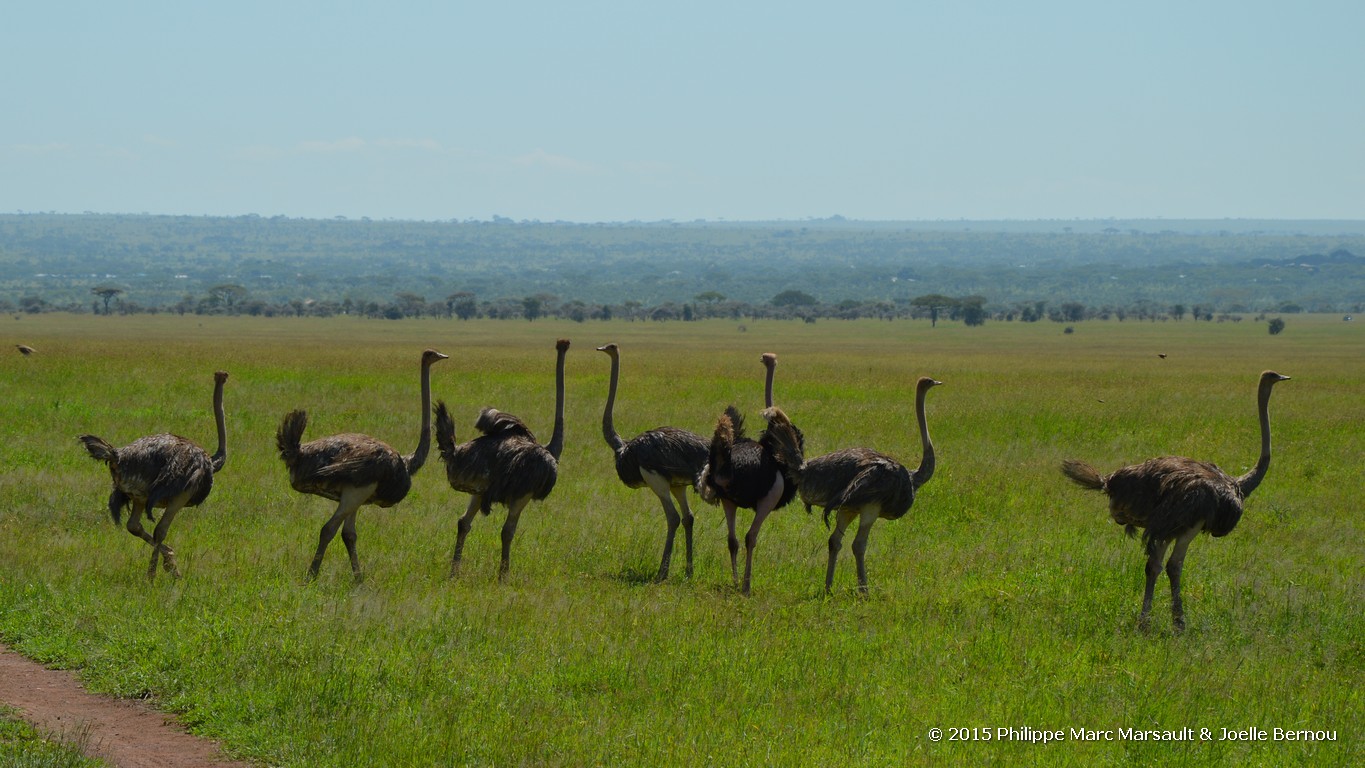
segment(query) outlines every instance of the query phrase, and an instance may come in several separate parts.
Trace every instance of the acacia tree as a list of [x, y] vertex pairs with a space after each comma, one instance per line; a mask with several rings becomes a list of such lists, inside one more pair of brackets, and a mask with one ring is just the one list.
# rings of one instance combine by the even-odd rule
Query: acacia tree
[[911, 302], [912, 306], [928, 310], [930, 314], [931, 327], [935, 327], [940, 311], [944, 309], [952, 309], [958, 305], [958, 300], [941, 294], [929, 294], [914, 298]]
[[110, 284], [102, 284], [91, 289], [91, 292], [103, 299], [103, 313], [107, 316], [110, 312], [109, 307], [110, 301], [115, 297], [125, 292], [123, 288]]
[[246, 298], [249, 292], [245, 287], [238, 284], [224, 284], [214, 285], [207, 290], [213, 303], [224, 305], [228, 314], [234, 314], [235, 307], [238, 302]]
[[529, 321], [533, 321], [541, 316], [544, 303], [542, 299], [537, 296], [528, 296], [522, 299], [522, 304], [524, 317]]

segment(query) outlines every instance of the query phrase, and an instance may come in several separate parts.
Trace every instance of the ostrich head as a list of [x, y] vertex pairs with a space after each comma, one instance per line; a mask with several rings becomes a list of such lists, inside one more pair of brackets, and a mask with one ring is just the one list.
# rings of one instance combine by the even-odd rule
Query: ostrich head
[[570, 342], [568, 339], [558, 339], [556, 343], [556, 350], [562, 352], [569, 350]]
[[422, 359], [422, 365], [430, 365], [441, 360], [448, 359], [448, 356], [433, 349], [428, 349], [423, 352]]
[[618, 345], [613, 342], [597, 348], [597, 351], [603, 352], [615, 359], [618, 355]]
[[1267, 370], [1261, 374], [1261, 382], [1263, 385], [1270, 386], [1281, 381], [1290, 380], [1291, 377], [1280, 374], [1276, 372]]

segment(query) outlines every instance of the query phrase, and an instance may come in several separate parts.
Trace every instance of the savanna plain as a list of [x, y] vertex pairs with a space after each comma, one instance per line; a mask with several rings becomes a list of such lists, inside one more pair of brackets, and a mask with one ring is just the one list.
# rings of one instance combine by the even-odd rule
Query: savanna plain
[[[1276, 337], [1261, 322], [1083, 322], [1066, 334], [1058, 323], [817, 322], [676, 323], [43, 316], [4, 321], [10, 354], [0, 355], [0, 640], [37, 661], [75, 670], [92, 690], [150, 700], [243, 759], [276, 766], [546, 765], [1285, 764], [1360, 765], [1365, 705], [1365, 521], [1360, 512], [1365, 446], [1365, 323], [1296, 315]], [[730, 402], [761, 426], [763, 351], [779, 355], [775, 400], [804, 431], [808, 457], [859, 444], [919, 463], [912, 393], [918, 375], [940, 379], [926, 407], [939, 466], [905, 518], [876, 524], [867, 556], [871, 592], [860, 597], [846, 542], [831, 596], [824, 593], [827, 529], [796, 502], [769, 517], [756, 550], [752, 598], [732, 587], [722, 511], [691, 496], [697, 517], [695, 575], [683, 575], [681, 536], [669, 580], [653, 584], [666, 528], [657, 499], [619, 483], [600, 428], [610, 361], [594, 347], [619, 343], [622, 371], [614, 422], [625, 438], [667, 423], [707, 435]], [[358, 551], [367, 579], [355, 585], [340, 541], [333, 543], [316, 582], [304, 576], [332, 502], [292, 492], [273, 440], [281, 416], [297, 407], [311, 414], [305, 440], [339, 432], [367, 432], [409, 453], [419, 438], [418, 359], [427, 346], [451, 355], [432, 369], [432, 393], [452, 407], [462, 442], [485, 404], [518, 414], [546, 441], [552, 429], [555, 339], [569, 338], [565, 447], [554, 492], [522, 515], [506, 583], [497, 580], [503, 508], [475, 520], [459, 577], [449, 576], [457, 520], [468, 499], [450, 489], [435, 451], [399, 506], [360, 510]], [[1106, 472], [1156, 455], [1192, 455], [1240, 475], [1259, 454], [1254, 387], [1265, 368], [1289, 375], [1270, 403], [1275, 458], [1235, 532], [1194, 541], [1183, 573], [1187, 631], [1172, 632], [1164, 575], [1148, 632], [1136, 627], [1143, 582], [1143, 548], [1109, 520], [1103, 495], [1075, 488], [1057, 470], [1062, 459], [1082, 458]], [[228, 459], [207, 502], [178, 516], [168, 538], [184, 577], [146, 579], [149, 548], [109, 520], [109, 473], [75, 439], [88, 431], [121, 446], [143, 435], [173, 431], [213, 450], [212, 374], [226, 369]], [[1273, 729], [1331, 731], [1333, 741], [1275, 741]], [[1123, 736], [1188, 728], [1196, 738], [1177, 742]], [[1061, 730], [1062, 738], [1038, 744], [1028, 734]], [[22, 341], [39, 351], [25, 358], [9, 346]]]

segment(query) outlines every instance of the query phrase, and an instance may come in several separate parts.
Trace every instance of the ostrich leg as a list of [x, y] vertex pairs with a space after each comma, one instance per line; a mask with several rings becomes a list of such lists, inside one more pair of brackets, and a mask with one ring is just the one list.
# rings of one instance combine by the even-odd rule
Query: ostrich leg
[[508, 507], [508, 514], [501, 532], [502, 556], [499, 572], [499, 582], [505, 582], [510, 569], [510, 558], [511, 548], [521, 513], [530, 501], [530, 496], [526, 495], [514, 500]]
[[1139, 620], [1139, 628], [1146, 629], [1149, 625], [1154, 594], [1155, 584], [1163, 569], [1163, 562], [1166, 552], [1170, 545], [1170, 541], [1162, 541], [1150, 540], [1147, 547], [1148, 557], [1146, 568], [1146, 582], [1143, 603]]
[[183, 505], [185, 497], [173, 499], [155, 528], [152, 537], [153, 553], [148, 574], [149, 581], [155, 576], [158, 553], [162, 558], [165, 570], [173, 577], [178, 579], [181, 575], [176, 565], [174, 551], [164, 543], [166, 537], [173, 520]]
[[783, 476], [778, 474], [770, 491], [755, 505], [755, 515], [750, 528], [745, 537], [746, 557], [745, 573], [742, 586], [742, 594], [750, 595], [753, 550], [756, 548], [760, 529], [767, 516], [772, 512], [783, 494], [785, 483]]
[[341, 536], [348, 553], [355, 583], [360, 584], [363, 580], [363, 575], [358, 557], [357, 546], [357, 540], [356, 519], [359, 507], [357, 506], [349, 511], [343, 521]]
[[851, 547], [856, 561], [859, 591], [863, 594], [867, 593], [867, 580], [865, 562], [865, 554], [871, 529], [879, 517], [880, 510], [875, 504], [862, 509], [860, 517], [860, 524]]
[[455, 577], [459, 575], [462, 554], [466, 538], [472, 527], [472, 521], [479, 511], [482, 501], [481, 495], [471, 494], [466, 512], [459, 520], [457, 524], [457, 538], [451, 564], [450, 577]]
[[847, 527], [857, 515], [853, 510], [838, 510], [835, 526], [829, 538], [828, 545], [828, 559], [826, 579], [826, 594], [831, 593], [839, 553], [841, 549], [843, 536]]
[[362, 579], [355, 549], [354, 515], [363, 502], [372, 496], [378, 485], [373, 483], [362, 487], [348, 487], [342, 491], [336, 512], [324, 525], [320, 531], [318, 547], [309, 569], [309, 581], [317, 578], [326, 549], [340, 528], [350, 517], [349, 532], [343, 534], [343, 541], [347, 543], [348, 553], [351, 557], [353, 572], [358, 582]]
[[727, 541], [732, 569], [732, 576], [734, 585], [739, 588], [739, 580], [737, 564], [737, 558], [739, 543], [736, 534], [736, 516], [737, 506], [727, 499], [722, 499], [722, 506], [725, 514], [728, 532], [728, 537]]
[[693, 531], [694, 517], [689, 508], [687, 498], [687, 487], [672, 487], [672, 492], [681, 509], [681, 518], [685, 536], [686, 556], [686, 576], [690, 579], [693, 575]]
[[[668, 479], [657, 473], [642, 469], [641, 474], [648, 486], [658, 498], [660, 502], [667, 521], [667, 535], [659, 569], [655, 578], [656, 582], [666, 581], [670, 570], [671, 560], [676, 534], [681, 518], [670, 497], [670, 488]], [[690, 543], [688, 549], [690, 557]]]
[[1197, 535], [1200, 529], [1196, 527], [1181, 535], [1176, 541], [1171, 555], [1166, 565], [1166, 570], [1170, 584], [1172, 599], [1172, 615], [1174, 632], [1183, 632], [1185, 628], [1180, 586], [1183, 563], [1188, 546]]

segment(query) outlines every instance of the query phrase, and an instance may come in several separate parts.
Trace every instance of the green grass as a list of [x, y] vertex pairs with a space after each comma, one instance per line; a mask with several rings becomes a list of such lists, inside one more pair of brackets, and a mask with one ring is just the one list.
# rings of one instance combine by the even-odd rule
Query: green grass
[[20, 718], [18, 712], [0, 705], [0, 764], [9, 768], [100, 768], [107, 765], [105, 761], [83, 757], [82, 751], [87, 735], [82, 733], [70, 734], [75, 739], [70, 744], [48, 740]]
[[[1067, 336], [1057, 324], [815, 323], [593, 323], [38, 317], [15, 322], [9, 333], [40, 354], [0, 356], [0, 637], [34, 659], [76, 669], [93, 689], [152, 699], [237, 755], [276, 765], [549, 764], [885, 765], [1032, 761], [1057, 764], [1350, 764], [1362, 761], [1365, 529], [1360, 513], [1365, 329], [1330, 317], [1297, 317], [1275, 338], [1260, 323], [1081, 323]], [[844, 549], [832, 598], [822, 595], [827, 530], [795, 504], [768, 518], [755, 559], [753, 598], [731, 588], [722, 513], [698, 501], [696, 576], [682, 577], [681, 540], [669, 583], [649, 584], [663, 546], [663, 517], [652, 495], [620, 486], [599, 429], [609, 361], [592, 347], [620, 342], [623, 371], [615, 424], [625, 437], [667, 423], [707, 433], [730, 401], [760, 422], [763, 351], [779, 353], [776, 399], [805, 432], [810, 456], [861, 443], [918, 463], [911, 399], [917, 375], [941, 379], [927, 406], [940, 467], [906, 518], [874, 527], [868, 557], [871, 595], [855, 597], [852, 556]], [[433, 368], [433, 392], [452, 406], [462, 441], [484, 404], [518, 413], [546, 440], [551, 429], [554, 338], [569, 336], [567, 442], [555, 493], [522, 515], [508, 584], [496, 583], [502, 509], [474, 522], [460, 579], [445, 577], [464, 498], [450, 490], [435, 454], [399, 507], [359, 513], [359, 550], [368, 580], [356, 588], [338, 541], [314, 584], [302, 579], [331, 503], [291, 492], [272, 440], [280, 416], [296, 406], [310, 410], [309, 438], [346, 430], [370, 433], [408, 452], [417, 441], [417, 356], [430, 345], [452, 356]], [[1082, 458], [1105, 470], [1168, 452], [1199, 457], [1240, 473], [1256, 458], [1255, 379], [1267, 367], [1291, 376], [1271, 402], [1276, 458], [1235, 533], [1193, 544], [1185, 572], [1186, 633], [1172, 635], [1164, 577], [1150, 634], [1135, 629], [1143, 579], [1141, 546], [1108, 521], [1103, 496], [1073, 488], [1056, 469], [1063, 458]], [[86, 456], [74, 436], [88, 430], [117, 444], [165, 430], [210, 444], [212, 371], [228, 369], [229, 461], [205, 505], [180, 515], [170, 535], [184, 579], [145, 582], [146, 546], [109, 522], [107, 472]], [[1181, 729], [1210, 728], [1216, 739], [1191, 743], [930, 741], [929, 729]], [[1335, 743], [1218, 741], [1222, 728], [1334, 729]]]

